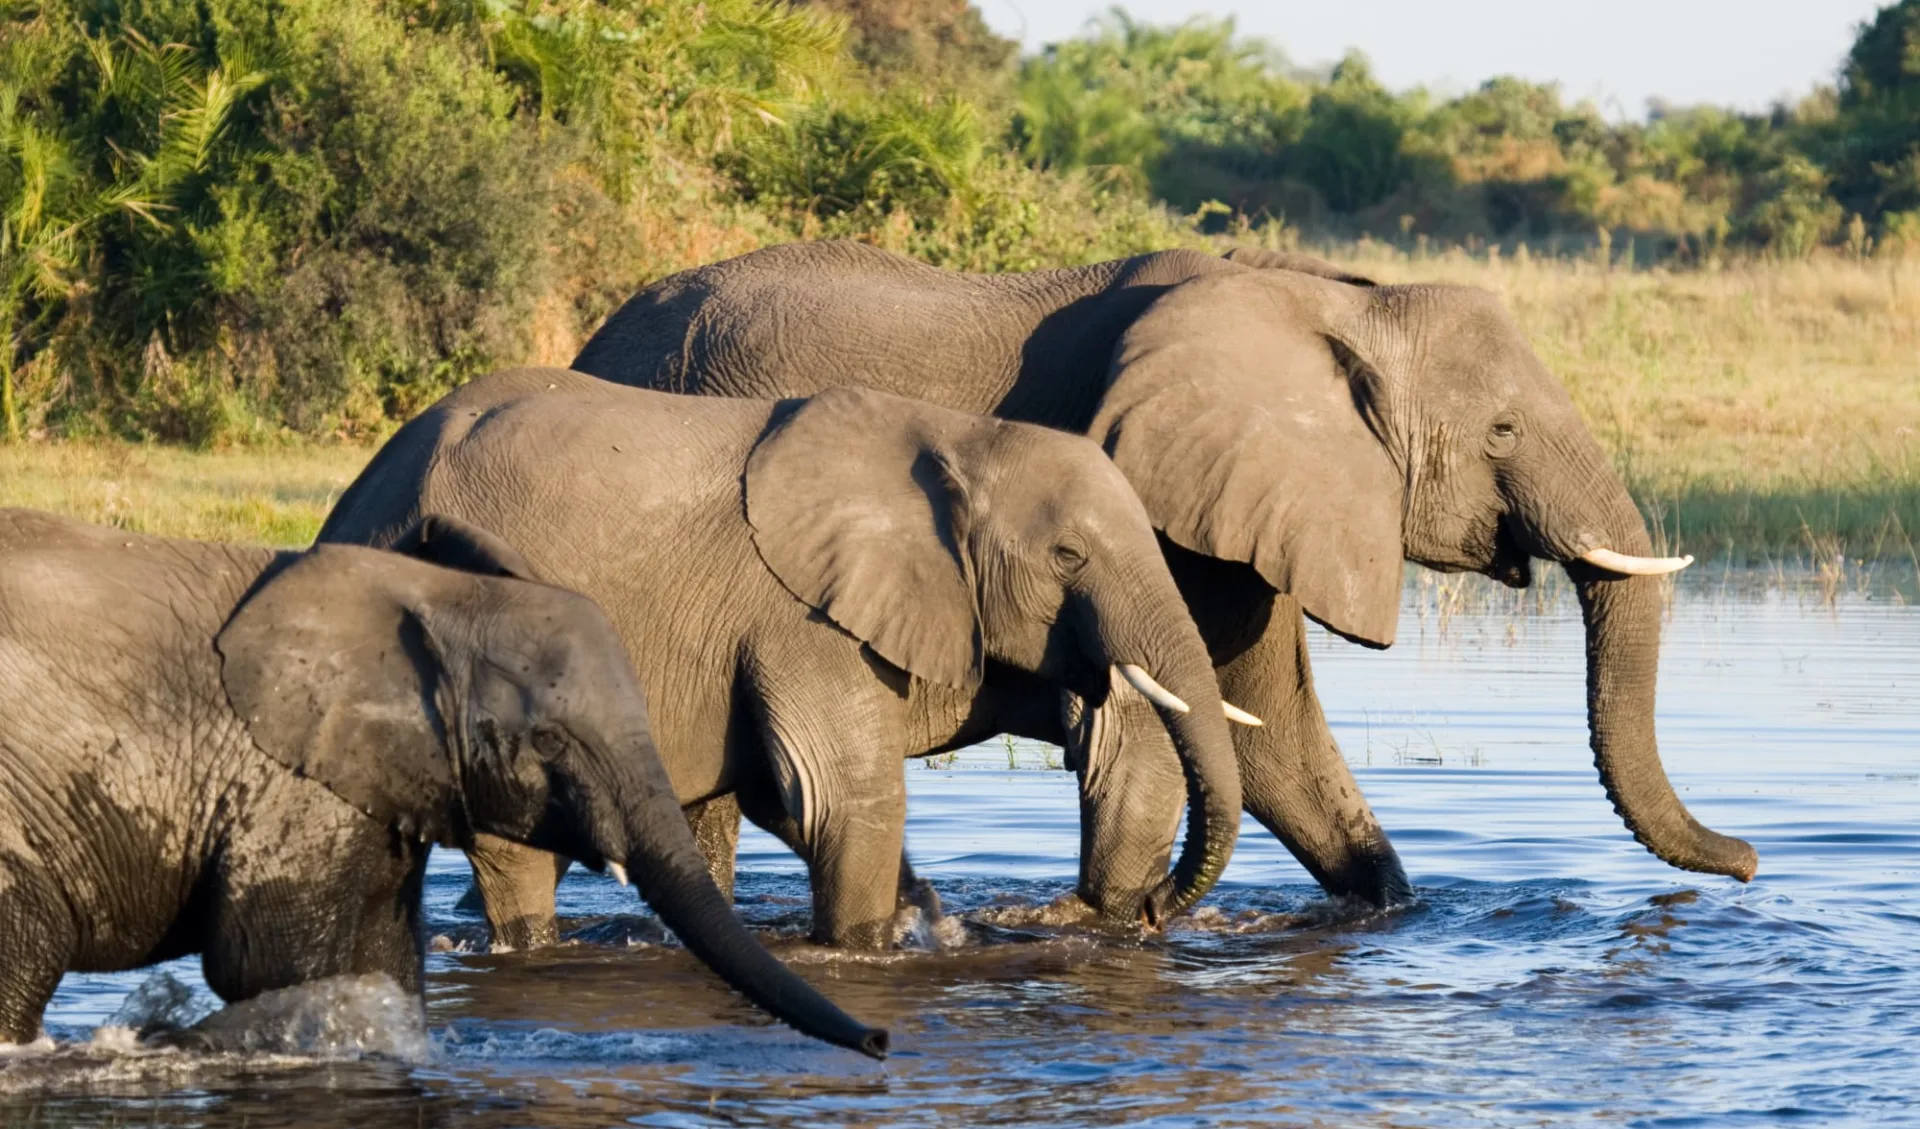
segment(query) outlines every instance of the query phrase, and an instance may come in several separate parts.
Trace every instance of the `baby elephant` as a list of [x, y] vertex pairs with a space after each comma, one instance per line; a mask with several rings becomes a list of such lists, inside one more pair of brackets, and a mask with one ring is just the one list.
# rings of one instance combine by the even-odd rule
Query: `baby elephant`
[[440, 517], [422, 519], [388, 552], [333, 545], [295, 554], [141, 536], [30, 511], [0, 510], [0, 824], [0, 1041], [32, 1041], [63, 972], [129, 969], [199, 952], [209, 987], [228, 1002], [328, 976], [383, 972], [416, 992], [422, 984], [421, 893], [430, 843], [468, 844], [478, 832], [549, 850], [636, 880], [644, 897], [693, 952], [748, 998], [805, 1033], [882, 1057], [887, 1034], [859, 1025], [766, 953], [737, 920], [711, 881], [653, 744], [644, 700], [617, 636], [586, 597], [514, 578], [525, 567], [492, 536]]

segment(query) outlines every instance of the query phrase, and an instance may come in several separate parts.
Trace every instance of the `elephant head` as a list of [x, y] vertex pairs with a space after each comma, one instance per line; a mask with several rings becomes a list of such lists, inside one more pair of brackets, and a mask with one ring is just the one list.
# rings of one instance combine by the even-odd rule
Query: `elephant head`
[[945, 409], [864, 389], [833, 389], [804, 402], [785, 402], [750, 457], [745, 476], [746, 511], [761, 558], [788, 590], [861, 640], [879, 657], [917, 677], [965, 690], [978, 686], [990, 662], [1038, 674], [1099, 702], [1115, 670], [1153, 701], [1180, 757], [1188, 785], [1189, 836], [1173, 872], [1145, 900], [1144, 910], [1155, 921], [1183, 910], [1209, 889], [1225, 866], [1237, 833], [1241, 800], [1236, 763], [1209, 657], [1167, 570], [1148, 517], [1125, 479], [1093, 443], [1080, 436]]
[[853, 1020], [793, 974], [755, 942], [714, 887], [652, 740], [643, 696], [620, 641], [598, 608], [584, 597], [531, 581], [519, 555], [487, 533], [430, 515], [402, 536], [399, 553], [327, 544], [283, 559], [262, 576], [216, 638], [226, 692], [256, 747], [403, 834], [423, 840], [464, 842], [482, 831], [554, 851], [637, 882], [642, 895], [689, 949], [753, 1002], [806, 1034], [883, 1058], [888, 1036]]
[[1204, 277], [1170, 288], [1133, 323], [1115, 347], [1106, 398], [1090, 431], [1132, 481], [1153, 519], [1173, 542], [1208, 555], [1247, 563], [1323, 625], [1355, 641], [1383, 648], [1394, 640], [1404, 559], [1443, 570], [1477, 570], [1516, 586], [1528, 584], [1530, 556], [1561, 562], [1577, 586], [1587, 634], [1589, 725], [1599, 775], [1616, 808], [1639, 841], [1672, 866], [1750, 879], [1757, 861], [1749, 843], [1712, 832], [1693, 819], [1672, 790], [1657, 753], [1653, 721], [1661, 601], [1656, 576], [1687, 561], [1650, 559], [1650, 541], [1638, 511], [1566, 392], [1540, 361], [1494, 295], [1461, 286], [1361, 286], [1293, 270], [1248, 270]]

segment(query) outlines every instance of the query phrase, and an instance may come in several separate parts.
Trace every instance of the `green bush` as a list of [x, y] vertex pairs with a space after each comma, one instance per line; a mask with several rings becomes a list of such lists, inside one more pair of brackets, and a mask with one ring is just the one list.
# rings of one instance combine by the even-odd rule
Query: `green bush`
[[0, 329], [6, 330], [0, 405], [9, 427], [214, 442], [288, 428], [309, 433], [375, 431], [477, 372], [528, 355], [535, 304], [577, 269], [614, 269], [610, 257], [555, 232], [559, 215], [591, 212], [619, 227], [620, 201], [701, 194], [684, 169], [775, 123], [839, 63], [837, 22], [766, 1], [561, 3], [206, 0], [126, 2], [0, 0]]
[[856, 209], [880, 215], [902, 210], [929, 216], [948, 198], [967, 190], [982, 156], [984, 137], [976, 110], [952, 96], [929, 98], [896, 93], [852, 104], [818, 103], [797, 114], [791, 122], [764, 132], [726, 161], [746, 199], [821, 216], [836, 216]]
[[784, 238], [857, 237], [947, 266], [978, 270], [1030, 269], [1205, 242], [1202, 230], [1289, 246], [1303, 238], [1529, 242], [1550, 252], [1619, 247], [1638, 260], [1710, 261], [1737, 253], [1799, 258], [1828, 243], [1858, 255], [1920, 247], [1920, 0], [1898, 0], [1863, 26], [1834, 86], [1767, 114], [1657, 105], [1647, 122], [1613, 123], [1542, 84], [1501, 77], [1456, 98], [1383, 88], [1356, 52], [1326, 73], [1305, 71], [1225, 19], [1146, 25], [1118, 9], [1018, 65], [969, 4], [931, 0], [0, 0], [0, 434], [122, 435], [213, 444], [277, 435], [376, 434], [479, 370], [532, 358], [559, 362], [625, 295], [666, 271]]

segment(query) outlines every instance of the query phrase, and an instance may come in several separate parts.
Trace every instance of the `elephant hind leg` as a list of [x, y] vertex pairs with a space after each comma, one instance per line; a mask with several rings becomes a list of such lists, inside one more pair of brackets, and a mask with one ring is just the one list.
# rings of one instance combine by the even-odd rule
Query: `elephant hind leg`
[[67, 902], [44, 875], [13, 857], [0, 858], [0, 1044], [28, 1044], [39, 1037], [45, 1009], [77, 952], [79, 937]]
[[735, 879], [735, 869], [741, 811], [737, 794], [727, 793], [685, 809], [697, 843], [707, 862], [711, 878], [727, 900], [732, 901]]

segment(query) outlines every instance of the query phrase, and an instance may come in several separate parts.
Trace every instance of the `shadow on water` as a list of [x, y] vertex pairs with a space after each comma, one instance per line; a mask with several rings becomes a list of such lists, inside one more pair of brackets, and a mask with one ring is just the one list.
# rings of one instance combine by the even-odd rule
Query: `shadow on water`
[[[1281, 848], [1251, 821], [1220, 891], [1164, 935], [1104, 931], [1081, 920], [1068, 900], [1078, 844], [1071, 776], [1010, 769], [999, 744], [963, 754], [945, 767], [912, 769], [910, 840], [920, 869], [936, 879], [952, 920], [915, 931], [919, 949], [867, 956], [833, 953], [805, 944], [806, 887], [798, 863], [767, 837], [742, 840], [740, 909], [784, 959], [862, 1018], [893, 1028], [896, 1053], [884, 1066], [817, 1044], [770, 1023], [717, 984], [607, 879], [576, 870], [561, 888], [571, 944], [528, 954], [472, 952], [478, 922], [455, 911], [465, 863], [444, 852], [429, 879], [431, 957], [425, 1024], [376, 985], [320, 986], [227, 1020], [224, 1041], [198, 1051], [150, 1051], [132, 1046], [140, 1009], [190, 1020], [210, 1006], [194, 967], [68, 979], [49, 1015], [57, 1047], [0, 1063], [0, 1123], [62, 1125], [1867, 1124], [1918, 1119], [1912, 1047], [1920, 1045], [1920, 611], [1844, 592], [1833, 604], [1758, 594], [1691, 599], [1683, 589], [1667, 633], [1660, 698], [1662, 754], [1688, 805], [1708, 824], [1750, 838], [1762, 854], [1761, 875], [1750, 885], [1686, 874], [1662, 866], [1622, 831], [1593, 778], [1582, 715], [1579, 627], [1569, 607], [1455, 609], [1385, 655], [1315, 641], [1316, 671], [1329, 716], [1420, 892], [1416, 903], [1384, 914], [1328, 904]], [[1045, 763], [1038, 749], [1014, 749], [1016, 765]]]

